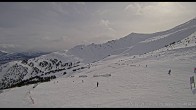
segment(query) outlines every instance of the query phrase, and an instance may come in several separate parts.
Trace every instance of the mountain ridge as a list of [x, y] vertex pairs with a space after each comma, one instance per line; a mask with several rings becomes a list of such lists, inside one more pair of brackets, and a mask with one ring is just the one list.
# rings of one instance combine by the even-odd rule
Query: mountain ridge
[[[38, 57], [27, 60], [16, 61], [4, 64], [5, 65], [0, 66], [0, 88], [2, 89], [29, 84], [46, 81], [63, 76], [68, 77], [74, 74], [85, 70], [86, 69], [90, 68], [92, 63], [95, 62], [100, 61], [108, 57], [115, 56], [130, 56], [141, 55], [158, 50], [166, 48], [166, 50], [174, 46], [180, 46], [185, 49], [187, 45], [192, 46], [196, 46], [195, 38], [196, 26], [196, 20], [193, 19], [189, 21], [173, 28], [172, 29], [160, 32], [149, 34], [132, 33], [120, 39], [112, 40], [102, 44], [95, 44], [93, 43], [89, 45], [78, 45], [68, 50], [63, 51], [55, 52]], [[191, 41], [191, 45], [189, 45], [190, 43]]]

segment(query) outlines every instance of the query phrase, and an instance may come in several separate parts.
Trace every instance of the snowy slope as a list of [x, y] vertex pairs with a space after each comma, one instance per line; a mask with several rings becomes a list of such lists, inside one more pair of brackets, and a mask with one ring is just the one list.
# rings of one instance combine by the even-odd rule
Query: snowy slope
[[105, 43], [101, 44], [96, 44], [92, 43], [92, 44], [85, 46], [87, 45], [80, 45], [70, 49], [70, 50], [67, 51], [67, 54], [71, 54], [83, 59], [84, 59], [83, 63], [89, 63], [101, 60], [102, 59], [111, 55], [116, 55], [121, 53], [126, 50], [130, 47], [138, 43], [139, 42], [144, 40], [150, 37], [152, 37], [147, 34], [143, 34], [131, 33], [131, 34], [120, 39], [109, 41]]
[[30, 59], [29, 60], [15, 61], [7, 63], [1, 66], [0, 67], [0, 89], [4, 89], [6, 88], [18, 86], [22, 86], [28, 84], [46, 81], [63, 76], [63, 75], [68, 76], [69, 76], [69, 74], [74, 72], [77, 71], [82, 71], [82, 69], [84, 69], [88, 67], [88, 65], [81, 63], [82, 59], [80, 59], [72, 55], [66, 55], [65, 52], [53, 52], [53, 53]]
[[189, 36], [195, 32], [196, 30], [196, 24], [195, 27], [192, 27], [182, 30], [176, 32], [168, 35], [166, 36], [163, 37], [165, 38], [161, 38], [159, 39], [153, 40], [150, 42], [141, 42], [137, 44], [132, 48], [128, 51], [129, 55], [135, 55], [142, 54], [152, 51], [165, 47], [166, 45], [170, 45], [171, 44], [179, 41]]
[[[135, 57], [129, 56], [123, 56], [105, 61], [101, 61], [91, 64], [91, 68], [87, 69], [82, 72], [79, 72], [71, 77], [62, 77], [48, 82], [32, 85], [2, 90], [0, 96], [0, 107], [81, 107], [91, 107], [95, 108], [100, 107], [100, 108], [105, 107], [151, 107], [167, 107], [171, 108], [175, 107], [180, 107], [184, 108], [188, 107], [195, 108], [196, 106], [196, 89], [191, 90], [189, 80], [190, 76], [196, 76], [193, 72], [193, 68], [195, 68], [196, 62], [196, 46], [190, 46], [192, 47], [187, 47], [168, 50], [169, 51], [156, 51], [140, 56]], [[168, 75], [168, 70], [171, 69], [171, 75]], [[95, 87], [97, 82], [99, 82], [99, 86]], [[79, 77], [85, 75], [88, 77]], [[107, 74], [111, 74], [111, 76], [107, 76]]]
[[0, 67], [0, 89], [4, 89], [6, 88], [25, 85], [39, 82], [48, 81], [63, 76], [67, 77], [71, 75], [85, 70], [91, 67], [93, 67], [92, 63], [100, 61], [105, 61], [109, 60], [116, 59], [127, 56], [133, 58], [137, 57], [144, 56], [148, 53], [154, 52], [156, 54], [157, 52], [162, 53], [169, 50], [180, 48], [184, 48], [194, 46], [196, 45], [195, 41], [196, 23], [196, 19], [192, 19], [192, 20], [166, 31], [149, 34], [145, 34], [133, 33], [122, 38], [115, 40], [109, 41], [105, 43], [101, 44], [79, 45], [68, 50], [63, 51], [59, 52], [54, 52], [50, 54], [40, 56], [40, 57], [33, 58], [26, 60], [10, 62], [1, 66]]
[[166, 45], [170, 45], [172, 43], [177, 42], [189, 36], [195, 32], [196, 30], [196, 19], [193, 19], [185, 23], [175, 27], [169, 30], [155, 33], [149, 34], [132, 33], [122, 38], [106, 42], [107, 43], [99, 44], [93, 44], [95, 43], [88, 45], [79, 45], [75, 47], [74, 47], [66, 52], [67, 54], [74, 55], [82, 59], [84, 63], [89, 63], [93, 62], [98, 61], [111, 55], [116, 55], [123, 54], [134, 55], [143, 54], [149, 52], [165, 47]]

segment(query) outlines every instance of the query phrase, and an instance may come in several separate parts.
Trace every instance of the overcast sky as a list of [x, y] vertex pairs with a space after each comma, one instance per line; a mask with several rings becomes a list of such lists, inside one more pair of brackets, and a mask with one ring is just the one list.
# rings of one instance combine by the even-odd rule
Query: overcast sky
[[2, 1], [0, 4], [0, 50], [14, 51], [33, 50], [48, 50], [52, 51], [63, 50], [68, 49], [80, 44], [99, 43], [103, 43], [109, 40], [117, 39], [125, 36], [133, 32], [138, 33], [152, 33], [169, 29], [174, 27], [196, 17], [196, 2], [128, 2], [62, 2], [31, 2], [24, 2], [26, 3], [18, 2], [7, 3]]

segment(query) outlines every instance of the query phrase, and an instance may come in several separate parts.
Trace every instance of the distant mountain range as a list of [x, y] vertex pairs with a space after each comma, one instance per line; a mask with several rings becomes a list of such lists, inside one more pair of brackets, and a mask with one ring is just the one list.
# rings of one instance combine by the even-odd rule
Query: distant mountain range
[[7, 52], [3, 51], [0, 50], [0, 57], [7, 54]]
[[22, 60], [24, 60], [33, 58], [46, 54], [50, 53], [48, 52], [23, 52], [9, 53], [4, 51], [0, 51], [0, 65], [13, 61]]

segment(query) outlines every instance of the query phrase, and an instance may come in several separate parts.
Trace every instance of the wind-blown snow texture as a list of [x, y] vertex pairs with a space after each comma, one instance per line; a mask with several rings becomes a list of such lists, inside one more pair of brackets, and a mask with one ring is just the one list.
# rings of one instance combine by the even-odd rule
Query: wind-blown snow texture
[[[48, 77], [54, 76], [58, 78], [48, 82], [40, 83], [36, 83], [32, 85], [1, 90], [0, 95], [0, 107], [196, 107], [196, 96], [195, 98], [196, 89], [191, 90], [189, 79], [191, 76], [195, 76], [194, 69], [196, 65], [196, 18], [167, 31], [150, 34], [141, 34], [133, 33], [123, 38], [107, 42], [103, 44], [79, 45], [67, 51], [53, 53], [25, 61], [16, 61], [5, 64], [0, 67], [2, 87], [8, 87], [12, 84], [17, 84], [17, 82], [21, 82], [36, 81]], [[169, 69], [171, 69], [171, 75], [168, 74]], [[99, 86], [95, 87], [97, 82], [99, 82]]]

